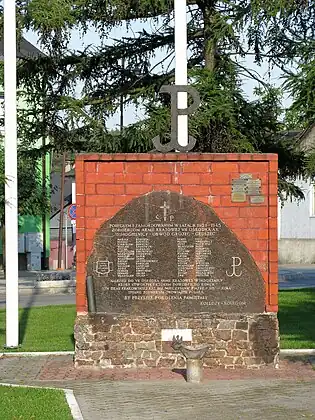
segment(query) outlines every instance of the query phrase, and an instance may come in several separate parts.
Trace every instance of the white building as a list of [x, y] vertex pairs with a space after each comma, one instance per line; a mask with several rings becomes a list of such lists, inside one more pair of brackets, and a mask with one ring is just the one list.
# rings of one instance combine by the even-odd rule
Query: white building
[[[305, 196], [305, 200], [299, 202], [296, 200], [286, 202], [282, 208], [279, 202], [278, 221], [279, 255], [279, 264], [315, 264], [315, 192], [314, 183], [310, 181], [297, 180], [295, 183], [301, 188]], [[309, 150], [315, 146], [315, 124], [298, 136], [298, 140], [303, 150]]]

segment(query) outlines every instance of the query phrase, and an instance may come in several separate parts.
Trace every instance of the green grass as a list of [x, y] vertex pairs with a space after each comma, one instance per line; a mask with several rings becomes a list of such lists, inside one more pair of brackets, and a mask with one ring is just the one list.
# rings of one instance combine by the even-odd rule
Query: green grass
[[315, 348], [315, 288], [311, 289], [304, 289], [281, 291], [279, 293], [279, 319], [281, 342], [281, 348], [286, 349], [290, 349]]
[[[75, 305], [57, 306], [37, 307], [25, 309], [20, 309], [20, 340], [21, 346], [20, 351], [72, 351], [74, 348], [73, 333], [73, 329], [75, 317]], [[279, 317], [281, 341], [281, 348], [285, 349], [296, 348], [315, 348], [315, 288], [313, 289], [305, 289], [282, 291], [279, 292]], [[0, 310], [0, 352], [5, 344], [5, 310]]]
[[[19, 310], [20, 326], [20, 340], [21, 348], [17, 351], [72, 351], [74, 348], [73, 331], [76, 312], [75, 305], [62, 305], [60, 306], [52, 306], [27, 308]], [[5, 341], [5, 310], [0, 310], [0, 351], [2, 351]], [[0, 417], [1, 419], [1, 410]]]
[[1, 420], [67, 420], [71, 420], [72, 416], [63, 391], [57, 390], [35, 388], [0, 386], [0, 416]]

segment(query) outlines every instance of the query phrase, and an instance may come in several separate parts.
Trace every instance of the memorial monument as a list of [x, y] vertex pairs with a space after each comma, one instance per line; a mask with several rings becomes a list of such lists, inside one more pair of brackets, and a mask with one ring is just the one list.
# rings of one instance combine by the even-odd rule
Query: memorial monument
[[[152, 140], [158, 153], [141, 154], [79, 155], [76, 160], [77, 208], [77, 316], [75, 328], [75, 366], [122, 367], [184, 367], [185, 359], [171, 346], [174, 335], [182, 338], [185, 345], [203, 345], [209, 347], [203, 359], [205, 366], [244, 367], [256, 367], [277, 363], [279, 350], [277, 311], [277, 156], [272, 154], [198, 154], [191, 152], [196, 140], [187, 134], [187, 116], [198, 107], [198, 93], [185, 85], [185, 80], [177, 80], [175, 86], [164, 86], [162, 92], [172, 94], [172, 130], [170, 142], [162, 145], [158, 136]], [[193, 97], [193, 104], [186, 109], [187, 93]], [[174, 11], [183, 18], [186, 9], [181, 8]]]

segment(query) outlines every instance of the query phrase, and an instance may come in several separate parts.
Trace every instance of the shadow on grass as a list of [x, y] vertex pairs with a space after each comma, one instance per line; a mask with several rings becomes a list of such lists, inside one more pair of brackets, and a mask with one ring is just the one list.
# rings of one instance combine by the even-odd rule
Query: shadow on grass
[[23, 343], [25, 336], [31, 308], [35, 300], [35, 294], [32, 294], [27, 304], [28, 307], [23, 308], [20, 315], [19, 326], [19, 342], [22, 347]]
[[282, 291], [279, 295], [279, 312], [278, 314], [281, 338], [287, 344], [293, 344], [288, 348], [301, 348], [300, 344], [311, 348], [315, 348], [315, 289], [300, 289], [298, 290], [292, 290]]

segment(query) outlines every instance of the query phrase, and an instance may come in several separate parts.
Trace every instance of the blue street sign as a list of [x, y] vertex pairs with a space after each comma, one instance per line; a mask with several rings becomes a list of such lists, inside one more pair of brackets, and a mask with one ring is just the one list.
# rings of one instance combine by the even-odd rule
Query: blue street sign
[[76, 204], [72, 204], [69, 208], [68, 212], [69, 216], [72, 220], [75, 220], [76, 218]]

